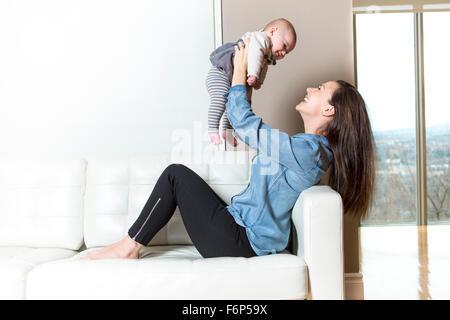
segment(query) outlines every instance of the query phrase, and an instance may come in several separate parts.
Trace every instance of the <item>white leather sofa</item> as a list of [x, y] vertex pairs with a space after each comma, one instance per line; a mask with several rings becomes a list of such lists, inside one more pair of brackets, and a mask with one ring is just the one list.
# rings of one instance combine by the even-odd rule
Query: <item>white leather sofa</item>
[[0, 159], [0, 299], [308, 299], [344, 299], [342, 224], [342, 207], [340, 195], [327, 186], [314, 186], [300, 195], [292, 214], [293, 230], [289, 249], [280, 254], [249, 258], [222, 257], [205, 259], [197, 252], [185, 230], [178, 208], [170, 221], [140, 253], [141, 259], [79, 260], [86, 252], [108, 245], [124, 237], [129, 227], [139, 214], [163, 169], [171, 163], [183, 163], [198, 173], [228, 204], [233, 195], [241, 191], [248, 184], [253, 153], [245, 151], [231, 152], [220, 151], [202, 155], [194, 154], [176, 157], [170, 154], [153, 154], [124, 157], [111, 157], [83, 159]]

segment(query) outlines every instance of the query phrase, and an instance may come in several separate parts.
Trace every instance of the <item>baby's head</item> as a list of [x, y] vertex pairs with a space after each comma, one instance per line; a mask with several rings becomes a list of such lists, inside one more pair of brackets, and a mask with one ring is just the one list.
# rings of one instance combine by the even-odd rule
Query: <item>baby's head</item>
[[272, 43], [272, 52], [276, 60], [283, 59], [285, 55], [292, 51], [295, 47], [297, 38], [296, 32], [292, 24], [286, 19], [281, 18], [272, 21], [268, 23], [265, 27], [263, 31], [269, 38]]

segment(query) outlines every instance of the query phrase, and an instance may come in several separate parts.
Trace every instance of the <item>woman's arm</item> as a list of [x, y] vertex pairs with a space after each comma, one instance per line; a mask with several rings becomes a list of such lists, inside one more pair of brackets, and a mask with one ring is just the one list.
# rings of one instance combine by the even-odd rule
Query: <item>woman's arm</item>
[[249, 146], [254, 149], [265, 154], [274, 161], [278, 162], [295, 171], [303, 170], [310, 166], [306, 164], [313, 159], [304, 159], [308, 161], [302, 161], [296, 160], [303, 158], [302, 155], [312, 155], [309, 151], [310, 147], [306, 141], [297, 141], [295, 148], [289, 135], [271, 127], [263, 123], [261, 118], [255, 115], [251, 109], [248, 96], [249, 89], [246, 92], [246, 82], [247, 50], [240, 42], [239, 47], [235, 47], [234, 70], [232, 81], [232, 87], [227, 94], [228, 100], [226, 104], [228, 117], [230, 122], [238, 136]]
[[[232, 87], [236, 85], [242, 85], [247, 86], [246, 78], [247, 79], [248, 55], [248, 46], [245, 47], [242, 42], [238, 42], [238, 46], [235, 46], [234, 69], [232, 80]], [[247, 97], [248, 101], [251, 101], [252, 94], [253, 88], [251, 87], [247, 87]], [[246, 39], [249, 46], [249, 44], [251, 39], [251, 35]]]
[[[235, 46], [234, 69], [232, 80], [232, 87], [236, 85], [246, 85], [246, 80], [248, 61], [248, 46], [244, 46], [242, 42], [239, 42], [237, 46]], [[248, 44], [250, 40], [250, 36], [247, 40]]]

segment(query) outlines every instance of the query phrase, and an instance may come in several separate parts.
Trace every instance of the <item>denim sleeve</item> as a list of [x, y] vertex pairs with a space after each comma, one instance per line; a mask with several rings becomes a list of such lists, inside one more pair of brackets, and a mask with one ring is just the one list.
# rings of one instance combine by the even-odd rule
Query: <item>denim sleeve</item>
[[250, 108], [250, 104], [247, 99], [246, 87], [243, 85], [236, 85], [231, 88], [225, 96], [229, 99], [226, 105], [228, 118], [238, 136], [250, 147], [267, 155], [270, 159], [279, 163], [295, 171], [304, 171], [310, 169], [314, 156], [310, 153], [311, 149], [308, 143], [299, 141], [295, 143], [295, 153], [291, 137], [287, 134], [271, 127], [263, 123], [261, 118], [255, 115]]

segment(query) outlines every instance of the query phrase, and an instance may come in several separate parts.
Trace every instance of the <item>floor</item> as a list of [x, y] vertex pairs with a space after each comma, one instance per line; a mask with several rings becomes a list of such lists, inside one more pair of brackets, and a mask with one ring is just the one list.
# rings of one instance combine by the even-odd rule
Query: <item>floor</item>
[[450, 225], [430, 225], [428, 226], [385, 226], [381, 227], [375, 226], [360, 227], [361, 250], [360, 255], [360, 269], [363, 275], [364, 289], [364, 299], [369, 300], [387, 299], [416, 300], [429, 300], [450, 299]]

